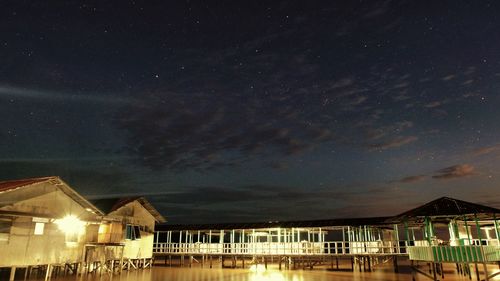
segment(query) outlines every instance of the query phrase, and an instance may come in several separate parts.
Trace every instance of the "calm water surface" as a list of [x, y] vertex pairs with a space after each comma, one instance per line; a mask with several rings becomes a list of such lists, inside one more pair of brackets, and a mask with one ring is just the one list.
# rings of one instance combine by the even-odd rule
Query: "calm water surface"
[[[349, 280], [398, 281], [411, 281], [411, 274], [407, 272], [398, 274], [394, 273], [389, 269], [380, 269], [373, 272], [345, 272], [321, 270], [283, 270], [258, 268], [248, 269], [195, 268], [175, 267], [155, 267], [150, 269], [125, 272], [121, 275], [116, 275], [112, 276], [104, 274], [102, 276], [96, 275], [91, 275], [79, 277], [56, 278], [51, 280], [83, 280], [92, 281], [96, 280], [111, 281], [130, 281], [134, 280], [143, 281], [206, 281], [213, 280], [236, 281], [323, 281], [330, 280], [345, 281]], [[461, 280], [465, 281], [470, 279], [467, 277], [459, 276], [454, 273], [452, 268], [449, 268], [444, 280], [450, 281]], [[417, 276], [417, 280], [431, 280], [421, 276]], [[500, 280], [500, 276], [490, 280]], [[474, 274], [471, 280], [475, 280]]]

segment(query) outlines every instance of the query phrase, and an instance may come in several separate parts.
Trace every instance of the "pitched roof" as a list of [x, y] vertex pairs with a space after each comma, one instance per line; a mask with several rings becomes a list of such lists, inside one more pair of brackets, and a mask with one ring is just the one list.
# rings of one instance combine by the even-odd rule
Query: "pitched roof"
[[8, 191], [10, 190], [17, 189], [17, 188], [41, 182], [47, 181], [56, 177], [42, 177], [40, 178], [20, 179], [16, 180], [2, 181], [0, 183], [0, 192]]
[[50, 177], [45, 177], [25, 179], [14, 180], [10, 181], [6, 181], [0, 182], [0, 193], [28, 187], [36, 184], [44, 182], [48, 182], [52, 185], [56, 187], [79, 204], [84, 208], [97, 214], [103, 215], [101, 211], [88, 201], [82, 196], [74, 190], [68, 185], [60, 178], [56, 176], [48, 176]]
[[461, 200], [447, 197], [442, 197], [437, 199], [423, 205], [410, 210], [395, 216], [395, 218], [406, 218], [429, 217], [450, 217], [468, 215], [485, 215], [500, 214], [500, 209], [498, 209], [482, 205]]
[[156, 221], [161, 223], [166, 222], [166, 219], [148, 202], [146, 198], [142, 197], [126, 197], [124, 198], [107, 198], [91, 200], [92, 203], [100, 209], [103, 213], [108, 214], [119, 209], [120, 208], [132, 202], [137, 201], [154, 217]]
[[317, 227], [330, 227], [353, 226], [358, 226], [369, 225], [373, 226], [378, 225], [382, 226], [387, 225], [386, 220], [392, 217], [370, 217], [368, 218], [355, 218], [337, 219], [321, 220], [299, 221], [282, 221], [284, 222], [276, 221], [264, 222], [242, 223], [230, 223], [208, 224], [175, 225], [161, 224], [163, 225], [157, 225], [155, 229], [160, 231], [179, 230], [217, 230], [240, 229], [255, 229], [276, 228]]

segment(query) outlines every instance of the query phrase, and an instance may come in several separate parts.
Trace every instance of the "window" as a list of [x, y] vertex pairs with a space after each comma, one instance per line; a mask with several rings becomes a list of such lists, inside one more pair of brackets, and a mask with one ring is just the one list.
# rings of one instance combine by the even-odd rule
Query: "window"
[[0, 242], [5, 241], [9, 241], [10, 231], [12, 224], [12, 220], [10, 219], [6, 219], [0, 218]]
[[131, 240], [139, 240], [141, 237], [140, 230], [139, 226], [130, 225], [126, 225], [126, 237], [124, 238]]
[[135, 234], [135, 238], [137, 239], [141, 239], [141, 235], [139, 226], [134, 226]]
[[34, 217], [33, 216], [32, 221], [35, 222], [34, 235], [43, 235], [44, 231], [45, 223], [48, 223], [49, 221], [49, 219], [45, 218]]
[[35, 224], [34, 235], [43, 235], [44, 231], [44, 229], [45, 223], [41, 222], [36, 222]]

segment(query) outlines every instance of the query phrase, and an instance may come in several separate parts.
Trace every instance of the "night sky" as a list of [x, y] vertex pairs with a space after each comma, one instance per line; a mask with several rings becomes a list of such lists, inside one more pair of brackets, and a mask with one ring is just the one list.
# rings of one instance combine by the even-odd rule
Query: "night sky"
[[15, 1], [0, 2], [0, 180], [57, 175], [87, 198], [145, 195], [171, 223], [188, 223], [287, 220], [392, 215], [441, 196], [449, 196], [500, 208], [500, 3], [496, 1], [152, 1]]

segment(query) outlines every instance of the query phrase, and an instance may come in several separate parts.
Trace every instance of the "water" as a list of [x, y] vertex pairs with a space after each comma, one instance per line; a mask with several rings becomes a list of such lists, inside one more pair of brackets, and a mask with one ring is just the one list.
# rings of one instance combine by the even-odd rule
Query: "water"
[[[280, 270], [271, 267], [267, 270], [262, 266], [247, 268], [230, 269], [228, 268], [207, 268], [195, 267], [191, 268], [183, 267], [164, 267], [158, 266], [151, 269], [140, 270], [136, 270], [128, 272], [124, 271], [121, 275], [114, 275], [104, 274], [100, 276], [94, 274], [76, 277], [74, 276], [53, 278], [52, 280], [68, 281], [70, 280], [103, 281], [205, 281], [215, 280], [234, 281], [324, 281], [328, 280], [343, 281], [353, 280], [366, 281], [408, 281], [412, 280], [409, 268], [404, 268], [402, 273], [394, 273], [390, 267], [379, 268], [373, 272], [330, 271], [325, 269], [303, 270]], [[448, 265], [445, 269], [446, 276], [444, 280], [450, 281], [454, 281], [458, 280], [463, 281], [469, 280], [469, 276], [461, 276], [455, 273], [453, 265]], [[417, 280], [431, 280], [421, 275], [417, 275]], [[500, 275], [495, 278], [491, 279], [496, 281], [500, 280]], [[474, 273], [471, 280], [476, 280]]]

